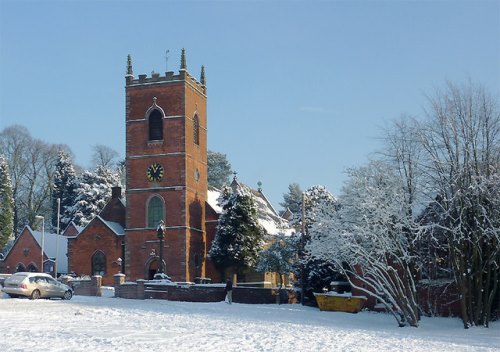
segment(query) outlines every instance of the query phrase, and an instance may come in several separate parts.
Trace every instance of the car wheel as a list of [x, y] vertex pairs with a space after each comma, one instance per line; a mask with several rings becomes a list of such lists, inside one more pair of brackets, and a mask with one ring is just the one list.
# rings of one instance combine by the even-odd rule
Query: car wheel
[[65, 292], [63, 296], [63, 300], [70, 300], [72, 297], [72, 292], [68, 290], [68, 291]]
[[32, 300], [36, 300], [40, 298], [41, 296], [40, 291], [38, 290], [34, 290], [31, 295], [30, 297]]

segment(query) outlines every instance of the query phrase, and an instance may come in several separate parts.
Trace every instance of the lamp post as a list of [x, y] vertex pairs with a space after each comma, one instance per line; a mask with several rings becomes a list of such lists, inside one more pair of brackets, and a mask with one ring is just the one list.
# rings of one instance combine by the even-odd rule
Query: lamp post
[[57, 223], [56, 242], [56, 253], [54, 269], [54, 278], [57, 279], [58, 266], [59, 262], [58, 262], [59, 242], [60, 220], [60, 198], [57, 198]]
[[163, 221], [160, 221], [157, 230], [157, 236], [159, 240], [159, 259], [160, 263], [159, 268], [159, 273], [164, 273], [163, 262], [163, 240], [165, 236], [164, 231], [165, 233], [165, 229]]
[[305, 273], [303, 260], [304, 244], [304, 237], [306, 229], [305, 220], [305, 194], [303, 191], [302, 196], [302, 203], [301, 208], [302, 216], [301, 214], [302, 219], [301, 220], [302, 224], [300, 242], [300, 259], [301, 285], [301, 294], [300, 299], [301, 305], [304, 305], [304, 293], [305, 295], [304, 286], [304, 275]]
[[44, 217], [39, 215], [37, 215], [34, 217], [38, 220], [42, 220], [42, 224], [41, 241], [41, 271], [43, 274], [44, 270], [43, 264], [44, 262]]

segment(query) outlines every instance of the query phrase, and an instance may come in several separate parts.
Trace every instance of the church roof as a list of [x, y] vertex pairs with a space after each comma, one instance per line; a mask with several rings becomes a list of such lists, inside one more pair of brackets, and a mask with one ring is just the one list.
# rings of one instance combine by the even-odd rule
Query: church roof
[[[279, 215], [265, 196], [261, 189], [255, 190], [248, 186], [240, 182], [235, 178], [230, 186], [235, 190], [244, 190], [252, 194], [257, 208], [258, 222], [266, 231], [269, 235], [276, 235], [279, 233], [291, 234], [293, 230], [290, 226], [287, 220], [279, 216]], [[218, 203], [218, 199], [220, 196], [220, 191], [216, 189], [209, 189], [208, 192], [207, 202], [218, 214], [222, 213], [222, 209]]]
[[124, 235], [125, 233], [124, 227], [120, 224], [116, 222], [108, 221], [104, 219], [100, 216], [99, 215], [95, 217], [98, 218], [100, 220], [116, 234], [119, 235]]

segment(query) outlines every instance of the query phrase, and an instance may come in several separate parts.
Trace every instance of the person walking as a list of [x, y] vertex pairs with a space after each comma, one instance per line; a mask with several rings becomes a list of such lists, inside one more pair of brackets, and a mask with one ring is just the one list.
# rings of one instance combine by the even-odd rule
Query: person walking
[[225, 298], [226, 303], [231, 304], [232, 304], [232, 282], [230, 278], [227, 278], [225, 289], [225, 291], [224, 289], [226, 295]]

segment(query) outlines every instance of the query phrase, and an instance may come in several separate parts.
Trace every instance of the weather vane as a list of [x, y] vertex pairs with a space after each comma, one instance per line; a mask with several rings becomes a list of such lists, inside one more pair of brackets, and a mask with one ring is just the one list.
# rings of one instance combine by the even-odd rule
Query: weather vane
[[166, 50], [165, 56], [166, 64], [166, 70], [164, 71], [168, 72], [168, 58], [169, 50]]

